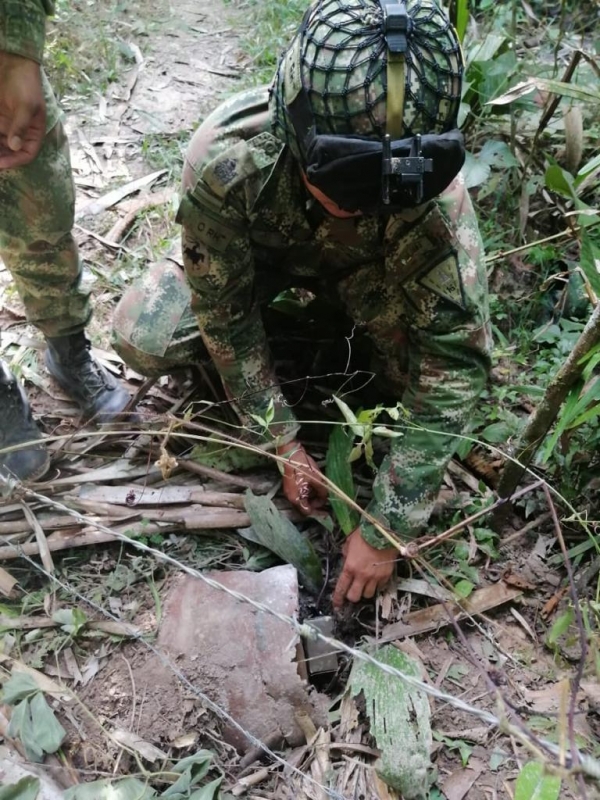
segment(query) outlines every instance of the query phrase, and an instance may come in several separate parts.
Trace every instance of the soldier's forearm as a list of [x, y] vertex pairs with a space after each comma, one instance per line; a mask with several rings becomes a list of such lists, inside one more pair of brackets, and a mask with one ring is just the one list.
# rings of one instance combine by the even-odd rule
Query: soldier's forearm
[[[459, 334], [442, 348], [436, 337], [431, 337], [421, 353], [419, 378], [409, 387], [402, 400], [411, 415], [403, 437], [393, 441], [390, 454], [384, 459], [373, 486], [373, 499], [367, 510], [383, 524], [393, 530], [403, 539], [408, 540], [419, 536], [427, 525], [441, 485], [446, 467], [471, 419], [473, 411], [486, 381], [490, 365], [483, 332], [480, 347], [461, 343]], [[369, 523], [361, 525], [362, 536], [372, 546], [380, 548], [388, 546], [388, 542]], [[456, 354], [454, 359], [445, 351], [450, 344]]]

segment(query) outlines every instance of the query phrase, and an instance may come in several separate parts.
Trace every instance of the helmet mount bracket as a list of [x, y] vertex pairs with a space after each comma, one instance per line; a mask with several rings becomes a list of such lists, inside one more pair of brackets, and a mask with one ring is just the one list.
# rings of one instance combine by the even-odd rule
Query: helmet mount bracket
[[421, 147], [421, 135], [413, 136], [409, 157], [392, 157], [392, 141], [402, 138], [405, 94], [405, 59], [408, 48], [408, 40], [413, 28], [413, 19], [409, 16], [405, 2], [394, 0], [380, 0], [383, 12], [384, 32], [388, 52], [387, 61], [387, 132], [383, 140], [382, 169], [382, 201], [385, 207], [393, 204], [395, 189], [402, 187], [404, 193], [408, 189], [413, 195], [414, 200], [417, 205], [421, 203], [424, 191], [423, 178], [424, 172], [433, 172], [433, 160], [423, 158]]

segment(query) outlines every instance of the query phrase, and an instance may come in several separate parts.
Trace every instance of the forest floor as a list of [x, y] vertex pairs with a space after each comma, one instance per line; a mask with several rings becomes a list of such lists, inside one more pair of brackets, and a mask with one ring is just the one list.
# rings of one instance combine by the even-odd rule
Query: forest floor
[[[176, 214], [183, 151], [196, 126], [217, 103], [252, 81], [253, 65], [238, 39], [249, 34], [243, 9], [215, 0], [157, 3], [128, 11], [126, 5], [107, 21], [98, 19], [97, 39], [119, 38], [119, 70], [105, 86], [88, 87], [85, 103], [75, 90], [62, 92], [77, 192], [76, 234], [95, 301], [89, 335], [102, 362], [127, 383], [139, 402], [142, 426], [84, 427], [74, 406], [43, 370], [41, 336], [27, 323], [6, 269], [0, 269], [1, 352], [25, 382], [35, 415], [46, 432], [54, 456], [50, 473], [31, 490], [19, 489], [0, 506], [2, 585], [0, 660], [6, 678], [27, 668], [50, 698], [67, 735], [60, 750], [46, 762], [63, 787], [100, 779], [138, 778], [161, 793], [173, 778], [173, 765], [204, 750], [214, 754], [208, 777], [225, 776], [218, 797], [288, 798], [330, 797], [371, 800], [401, 797], [376, 779], [371, 765], [381, 745], [359, 711], [352, 725], [342, 700], [352, 660], [346, 651], [327, 672], [313, 676], [314, 689], [301, 695], [312, 719], [286, 741], [268, 733], [280, 710], [264, 709], [265, 719], [243, 724], [267, 742], [281, 760], [264, 758], [251, 739], [239, 740], [210, 702], [236, 712], [226, 681], [256, 644], [255, 617], [246, 630], [235, 626], [244, 613], [216, 589], [182, 589], [181, 568], [242, 576], [228, 585], [295, 619], [334, 616], [333, 634], [351, 649], [393, 642], [419, 666], [422, 680], [432, 688], [428, 712], [433, 735], [428, 797], [450, 800], [514, 800], [515, 782], [524, 765], [541, 752], [551, 759], [540, 740], [554, 742], [564, 756], [571, 741], [595, 758], [600, 757], [600, 691], [574, 621], [558, 532], [543, 490], [534, 487], [494, 529], [488, 515], [466, 524], [455, 540], [398, 569], [396, 582], [376, 599], [333, 615], [329, 597], [340, 565], [340, 532], [330, 535], [315, 519], [301, 524], [325, 567], [325, 587], [316, 595], [292, 577], [273, 601], [248, 585], [246, 573], [275, 568], [283, 559], [240, 534], [251, 522], [243, 491], [281, 499], [277, 466], [227, 446], [218, 432], [212, 446], [204, 441], [217, 427], [211, 414], [227, 403], [208, 373], [195, 371], [150, 382], [126, 367], [110, 349], [111, 315], [123, 290], [150, 265], [167, 258], [181, 264]], [[446, 477], [434, 523], [436, 533], [492, 505], [500, 462], [480, 452], [452, 465]], [[261, 681], [284, 685], [291, 665], [277, 663], [271, 648], [258, 646], [260, 664], [244, 668], [276, 671]], [[596, 562], [576, 575], [579, 595], [594, 600]], [[313, 400], [301, 408], [309, 419], [333, 420], [331, 407]], [[367, 467], [357, 470], [360, 503], [368, 497], [372, 475]], [[186, 798], [204, 782], [207, 800], [214, 792], [196, 771], [179, 797]], [[564, 779], [560, 797], [578, 797], [582, 787]], [[295, 631], [279, 621], [278, 641], [295, 642]], [[327, 443], [315, 436], [314, 452], [323, 464]], [[446, 694], [482, 712], [479, 717], [448, 701]], [[239, 635], [233, 655], [213, 654]], [[485, 714], [511, 722], [502, 732]], [[208, 508], [197, 493], [215, 494]], [[583, 659], [582, 673], [572, 694], [573, 679]], [[211, 619], [211, 608], [219, 608], [220, 620]], [[172, 657], [166, 666], [156, 651]], [[80, 44], [90, 48], [91, 32]], [[590, 785], [586, 797], [600, 796]]]

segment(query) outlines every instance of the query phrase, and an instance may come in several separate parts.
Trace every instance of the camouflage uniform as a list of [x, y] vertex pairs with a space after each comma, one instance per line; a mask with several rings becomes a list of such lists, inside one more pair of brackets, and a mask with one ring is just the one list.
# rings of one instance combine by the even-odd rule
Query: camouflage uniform
[[[2, 206], [0, 225], [0, 255], [11, 273], [26, 310], [28, 320], [33, 323], [48, 337], [58, 337], [82, 331], [90, 316], [88, 293], [81, 288], [81, 267], [77, 247], [71, 232], [74, 219], [75, 194], [71, 171], [68, 144], [60, 118], [60, 110], [44, 72], [41, 73], [46, 104], [46, 134], [40, 153], [30, 164], [11, 170], [0, 170], [0, 202]], [[53, 0], [0, 0], [0, 14], [3, 24], [0, 30], [0, 50], [29, 58], [41, 64], [44, 45], [46, 15], [54, 12]]]
[[[176, 366], [176, 352], [185, 342], [188, 354], [201, 353], [201, 344], [193, 338], [189, 312], [193, 311], [205, 345], [246, 425], [253, 415], [263, 416], [272, 402], [275, 414], [269, 431], [273, 437], [294, 437], [299, 426], [278, 385], [261, 317], [265, 287], [272, 286], [271, 299], [284, 287], [310, 276], [334, 287], [350, 318], [366, 329], [386, 367], [386, 376], [411, 416], [403, 437], [395, 440], [376, 477], [369, 513], [403, 537], [412, 539], [426, 526], [448, 462], [472, 414], [490, 367], [490, 346], [486, 276], [477, 221], [461, 175], [435, 202], [390, 216], [374, 215], [342, 219], [329, 216], [305, 189], [295, 156], [273, 134], [266, 88], [243, 92], [224, 103], [200, 126], [188, 149], [183, 177], [183, 197], [177, 217], [183, 228], [183, 256], [189, 291], [177, 266], [160, 267], [123, 297], [115, 321], [115, 347], [135, 368], [153, 375], [166, 365]], [[378, 548], [387, 545], [370, 524], [361, 524], [362, 537]]]

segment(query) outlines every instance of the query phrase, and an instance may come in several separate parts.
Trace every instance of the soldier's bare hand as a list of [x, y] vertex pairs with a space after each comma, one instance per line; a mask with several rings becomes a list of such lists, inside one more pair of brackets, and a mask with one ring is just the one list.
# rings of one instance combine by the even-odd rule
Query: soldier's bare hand
[[337, 582], [332, 599], [335, 609], [341, 608], [345, 600], [356, 603], [363, 597], [372, 598], [378, 589], [382, 589], [392, 576], [395, 561], [398, 556], [398, 551], [394, 547], [382, 549], [377, 549], [368, 544], [362, 537], [358, 528], [348, 536], [343, 548], [344, 562], [342, 572]]
[[45, 135], [46, 109], [42, 86], [40, 65], [33, 60], [9, 53], [0, 52], [0, 169], [15, 168], [29, 163], [35, 159], [41, 147]]
[[321, 508], [327, 499], [328, 491], [323, 481], [323, 477], [315, 462], [298, 441], [294, 440], [288, 444], [280, 446], [277, 450], [277, 454], [286, 458], [286, 462], [283, 466], [283, 492], [287, 499], [304, 514], [311, 514]]

